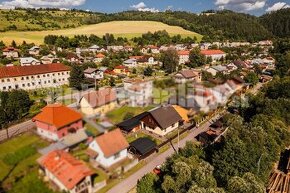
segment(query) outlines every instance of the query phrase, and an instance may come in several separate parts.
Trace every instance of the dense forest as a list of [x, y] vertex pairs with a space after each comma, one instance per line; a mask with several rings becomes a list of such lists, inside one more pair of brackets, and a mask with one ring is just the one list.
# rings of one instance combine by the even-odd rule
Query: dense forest
[[278, 37], [290, 37], [290, 8], [286, 9], [284, 9], [264, 15], [260, 17], [260, 21], [262, 24], [264, 26], [274, 35]]
[[204, 35], [204, 41], [232, 40], [235, 41], [248, 41], [252, 42], [266, 39], [274, 36], [283, 37], [290, 37], [290, 9], [284, 9], [258, 17], [242, 13], [237, 13], [229, 10], [217, 11], [211, 14], [202, 14], [198, 15], [193, 13], [177, 11], [170, 11], [154, 13], [148, 12], [130, 11], [126, 11], [118, 13], [106, 14], [89, 12], [77, 10], [72, 10], [68, 11], [51, 9], [42, 9], [38, 10], [30, 9], [18, 9], [16, 10], [0, 10], [0, 16], [1, 22], [0, 27], [0, 31], [4, 31], [15, 30], [20, 31], [41, 30], [71, 28], [89, 24], [94, 24], [111, 21], [122, 20], [142, 20], [157, 21], [165, 23], [169, 25], [179, 26], [185, 29], [199, 33]]

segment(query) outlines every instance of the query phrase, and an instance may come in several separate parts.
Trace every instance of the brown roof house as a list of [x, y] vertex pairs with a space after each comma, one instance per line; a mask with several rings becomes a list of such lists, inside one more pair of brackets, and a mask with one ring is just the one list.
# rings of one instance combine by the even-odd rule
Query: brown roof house
[[115, 90], [110, 88], [104, 88], [97, 91], [93, 91], [86, 94], [81, 97], [80, 102], [80, 106], [81, 112], [87, 115], [101, 115], [106, 113], [114, 109], [117, 105], [117, 98]]
[[109, 168], [115, 164], [126, 159], [127, 157], [127, 149], [129, 145], [122, 133], [120, 129], [115, 129], [115, 130], [105, 133], [97, 137], [96, 138], [95, 140], [91, 142], [87, 151], [87, 152], [90, 156], [92, 158], [97, 162], [103, 167], [105, 168]]
[[181, 84], [189, 82], [201, 82], [202, 77], [202, 73], [199, 71], [191, 69], [186, 69], [182, 70], [176, 73], [174, 77], [175, 82]]
[[142, 118], [141, 123], [141, 128], [160, 136], [164, 136], [178, 128], [183, 121], [184, 121], [177, 111], [170, 105], [166, 106], [163, 106], [155, 108], [147, 112], [149, 114]]

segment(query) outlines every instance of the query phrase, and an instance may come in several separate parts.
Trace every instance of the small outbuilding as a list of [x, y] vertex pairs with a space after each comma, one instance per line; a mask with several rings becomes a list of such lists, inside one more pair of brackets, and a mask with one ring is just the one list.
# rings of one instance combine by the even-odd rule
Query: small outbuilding
[[144, 138], [139, 138], [134, 141], [130, 143], [130, 147], [128, 149], [130, 153], [138, 156], [140, 160], [148, 156], [154, 152], [155, 151], [156, 151], [157, 144], [153, 141], [150, 139], [146, 137], [142, 137]]

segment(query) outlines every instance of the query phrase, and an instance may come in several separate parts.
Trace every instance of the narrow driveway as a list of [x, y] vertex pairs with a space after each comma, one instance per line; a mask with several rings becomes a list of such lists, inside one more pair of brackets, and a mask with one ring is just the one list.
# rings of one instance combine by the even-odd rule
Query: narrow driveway
[[[118, 184], [109, 190], [107, 193], [126, 193], [133, 189], [137, 184], [138, 180], [140, 179], [146, 174], [150, 172], [158, 165], [160, 165], [165, 162], [167, 157], [169, 157], [176, 152], [173, 150], [175, 149], [171, 148], [159, 155], [158, 155], [151, 161], [139, 170], [127, 178], [122, 181]], [[180, 147], [184, 147], [187, 141], [193, 141], [197, 135], [203, 132], [208, 130], [209, 127], [213, 122], [221, 117], [221, 114], [219, 114], [214, 117], [202, 125], [198, 128], [194, 128], [190, 131], [189, 135], [182, 139], [179, 144]], [[173, 148], [177, 149], [177, 143], [175, 143]]]

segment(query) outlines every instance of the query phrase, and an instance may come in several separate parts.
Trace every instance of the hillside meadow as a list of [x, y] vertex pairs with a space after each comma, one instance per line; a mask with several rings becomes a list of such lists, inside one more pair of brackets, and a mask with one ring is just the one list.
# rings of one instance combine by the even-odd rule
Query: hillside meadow
[[183, 37], [192, 37], [196, 36], [199, 41], [203, 36], [194, 32], [189, 31], [177, 26], [170, 26], [166, 24], [160, 22], [146, 21], [114, 21], [112, 22], [108, 22], [90, 25], [87, 25], [75, 28], [58, 30], [38, 31], [12, 31], [4, 32], [0, 33], [0, 40], [4, 41], [4, 43], [9, 44], [14, 40], [18, 43], [22, 43], [24, 40], [28, 43], [32, 43], [39, 44], [43, 43], [43, 40], [46, 35], [62, 35], [71, 37], [75, 35], [80, 35], [82, 34], [87, 35], [94, 34], [98, 36], [102, 36], [107, 33], [114, 34], [115, 37], [125, 37], [129, 39], [140, 36], [144, 33], [157, 31], [161, 30], [165, 30], [171, 35], [175, 35], [179, 34]]

